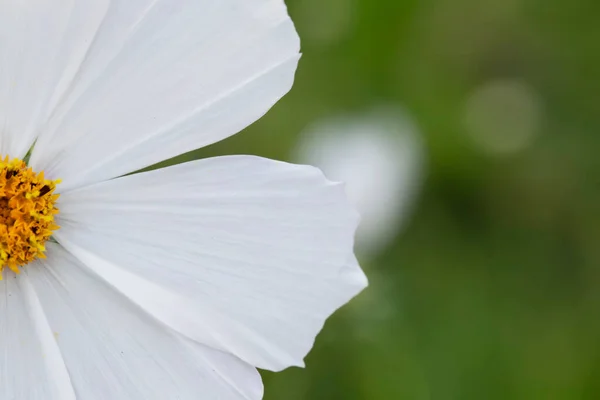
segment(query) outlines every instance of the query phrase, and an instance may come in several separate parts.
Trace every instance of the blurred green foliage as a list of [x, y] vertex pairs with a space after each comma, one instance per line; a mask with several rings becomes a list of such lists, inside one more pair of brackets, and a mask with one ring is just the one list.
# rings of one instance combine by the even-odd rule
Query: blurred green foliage
[[[266, 400], [500, 399], [600, 399], [600, 141], [600, 2], [596, 0], [287, 0], [288, 6], [303, 42], [303, 54], [294, 88], [268, 115], [241, 134], [205, 149], [182, 156], [179, 160], [226, 154], [252, 154], [289, 160], [302, 129], [317, 119], [339, 113], [358, 113], [378, 103], [402, 104], [418, 123], [427, 146], [427, 177], [409, 225], [383, 253], [362, 263], [372, 286], [327, 323], [307, 361], [307, 369], [293, 369], [277, 374], [265, 373]], [[543, 105], [541, 133], [529, 147], [508, 156], [483, 152], [464, 131], [463, 111], [468, 95], [479, 85], [498, 78], [522, 81], [534, 88]]]

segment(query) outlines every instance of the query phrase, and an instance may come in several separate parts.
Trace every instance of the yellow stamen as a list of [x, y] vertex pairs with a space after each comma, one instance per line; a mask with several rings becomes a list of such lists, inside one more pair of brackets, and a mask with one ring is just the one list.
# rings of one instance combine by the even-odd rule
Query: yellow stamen
[[0, 279], [2, 279], [2, 270], [6, 267], [19, 274], [19, 267], [25, 265], [38, 258], [45, 258], [45, 243], [59, 227], [55, 224], [54, 217], [59, 211], [54, 204], [60, 195], [54, 194], [55, 187], [61, 181], [44, 179], [44, 172], [37, 174], [20, 159], [11, 160], [7, 157], [0, 161]]

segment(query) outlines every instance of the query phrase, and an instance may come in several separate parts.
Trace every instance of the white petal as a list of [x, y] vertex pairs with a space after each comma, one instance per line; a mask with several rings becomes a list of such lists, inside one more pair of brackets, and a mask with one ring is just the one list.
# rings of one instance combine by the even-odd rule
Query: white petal
[[290, 89], [299, 57], [299, 40], [282, 0], [158, 0], [150, 3], [137, 1], [133, 7], [128, 4], [130, 0], [114, 1], [68, 96], [60, 104], [38, 141], [31, 162], [36, 170], [45, 170], [48, 176], [63, 178], [63, 191], [128, 173], [179, 154], [213, 143], [234, 134], [259, 118]]
[[26, 267], [24, 274], [28, 275], [49, 323], [55, 333], [56, 341], [67, 366], [78, 400], [104, 400], [223, 399], [256, 400], [262, 398], [262, 385], [257, 370], [236, 358], [179, 337], [163, 325], [153, 319], [108, 285], [84, 268], [60, 246], [49, 244], [48, 249], [48, 259]]
[[124, 177], [69, 192], [61, 197], [59, 241], [91, 269], [155, 317], [190, 338], [231, 353], [260, 368], [279, 370], [292, 365], [300, 365], [327, 317], [366, 286], [366, 279], [353, 255], [353, 237], [358, 218], [347, 202], [342, 186], [327, 181], [317, 169], [246, 156], [233, 156], [202, 160], [141, 174]]
[[41, 128], [47, 121], [52, 111], [72, 81], [106, 12], [109, 0], [82, 1], [72, 0], [5, 0], [0, 3], [0, 154], [16, 157], [23, 157], [34, 141]]
[[12, 272], [4, 270], [4, 280], [0, 282], [0, 351], [2, 355], [0, 359], [0, 399], [53, 400], [75, 400], [75, 396], [66, 367], [54, 339], [53, 332], [46, 319], [41, 307], [40, 302], [29, 281], [27, 275], [16, 276]]

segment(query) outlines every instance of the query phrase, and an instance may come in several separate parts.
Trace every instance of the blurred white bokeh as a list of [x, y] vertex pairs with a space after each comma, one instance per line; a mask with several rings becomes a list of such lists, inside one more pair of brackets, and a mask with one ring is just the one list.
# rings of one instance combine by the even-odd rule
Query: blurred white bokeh
[[468, 98], [465, 107], [465, 128], [474, 141], [483, 151], [500, 155], [508, 155], [525, 149], [533, 143], [540, 130], [542, 115], [542, 109], [541, 100], [533, 88], [526, 83], [514, 80], [493, 80], [485, 83], [474, 90]]
[[297, 150], [296, 160], [303, 163], [314, 165], [322, 169], [326, 176], [331, 180], [345, 182], [348, 196], [361, 214], [361, 222], [357, 235], [357, 251], [362, 255], [374, 255], [393, 240], [405, 223], [422, 179], [423, 148], [417, 128], [401, 108], [384, 108], [360, 115], [351, 115], [339, 116], [318, 122], [308, 128], [301, 137]]

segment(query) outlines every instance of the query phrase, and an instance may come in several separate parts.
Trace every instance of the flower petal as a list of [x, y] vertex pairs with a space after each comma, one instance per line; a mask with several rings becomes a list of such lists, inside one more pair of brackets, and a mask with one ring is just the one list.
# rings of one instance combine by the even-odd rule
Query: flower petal
[[[28, 276], [56, 338], [56, 342], [66, 363], [78, 400], [196, 399], [201, 398], [209, 399], [256, 400], [262, 398], [262, 384], [257, 371], [252, 367], [232, 356], [190, 341], [177, 335], [147, 315], [118, 292], [81, 266], [79, 262], [58, 245], [48, 244], [48, 259], [26, 267], [24, 275]], [[36, 380], [30, 380], [29, 385], [35, 385]], [[19, 347], [19, 354], [25, 350]], [[31, 397], [16, 396], [23, 399]]]
[[45, 170], [49, 176], [63, 179], [63, 191], [125, 174], [185, 152], [216, 142], [236, 133], [259, 118], [290, 89], [299, 57], [299, 40], [282, 0], [180, 0], [156, 0], [151, 3], [136, 1], [134, 7], [128, 4], [131, 0], [114, 1], [81, 69], [81, 73], [39, 137], [31, 163], [37, 170]]
[[279, 370], [292, 365], [301, 366], [326, 318], [366, 286], [366, 279], [353, 255], [353, 237], [358, 217], [346, 201], [343, 186], [327, 181], [317, 169], [247, 156], [232, 156], [201, 160], [163, 169], [116, 179], [66, 193], [61, 198], [60, 229], [57, 239], [88, 267], [148, 312], [178, 332], [194, 340], [231, 353], [260, 368]]
[[13, 272], [4, 269], [4, 278], [0, 283], [0, 353], [3, 355], [0, 362], [0, 399], [56, 400], [75, 400], [75, 396], [66, 367], [54, 339], [53, 332], [46, 319], [39, 300], [27, 276], [23, 274], [17, 278]]
[[72, 0], [5, 0], [0, 3], [0, 154], [20, 157], [24, 157], [42, 126], [47, 122], [52, 111], [72, 81], [107, 10], [109, 0], [82, 1]]

